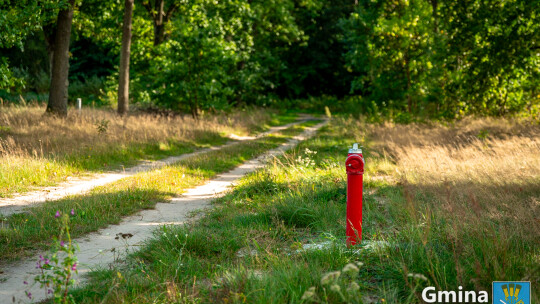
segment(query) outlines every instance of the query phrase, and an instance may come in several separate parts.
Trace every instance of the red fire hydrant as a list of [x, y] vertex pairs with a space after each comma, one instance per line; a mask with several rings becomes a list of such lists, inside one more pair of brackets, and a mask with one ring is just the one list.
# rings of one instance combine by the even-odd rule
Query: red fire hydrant
[[363, 188], [364, 159], [363, 157], [362, 150], [358, 148], [358, 144], [355, 143], [352, 149], [349, 149], [348, 157], [346, 161], [347, 183], [347, 222], [346, 226], [347, 246], [351, 246], [361, 242], [362, 234], [362, 210]]

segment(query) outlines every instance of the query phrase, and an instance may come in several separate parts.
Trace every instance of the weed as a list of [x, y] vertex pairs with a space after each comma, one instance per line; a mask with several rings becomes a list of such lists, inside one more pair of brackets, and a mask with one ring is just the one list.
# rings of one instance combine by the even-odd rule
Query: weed
[[322, 276], [320, 281], [321, 291], [317, 293], [317, 287], [313, 286], [304, 292], [301, 299], [306, 302], [325, 303], [329, 302], [334, 296], [343, 302], [350, 303], [362, 303], [359, 284], [356, 282], [360, 267], [364, 264], [360, 262], [355, 263], [349, 263], [343, 267], [343, 270], [339, 271], [328, 272]]
[[110, 121], [106, 119], [103, 119], [95, 123], [96, 128], [99, 134], [103, 134], [107, 133], [107, 129], [108, 131]]
[[303, 155], [299, 155], [296, 160], [296, 161], [300, 167], [307, 168], [316, 166], [315, 165], [315, 161], [310, 157], [318, 152], [316, 151], [312, 151], [308, 148], [307, 147], [304, 151]]
[[326, 106], [324, 107], [325, 113], [325, 115], [328, 116], [326, 117], [330, 119], [332, 116], [330, 109], [329, 110], [328, 106]]
[[[55, 219], [61, 221], [59, 238], [54, 238], [54, 243], [50, 255], [44, 256], [40, 255], [35, 267], [42, 272], [33, 279], [36, 281], [44, 291], [47, 298], [52, 293], [54, 303], [74, 303], [72, 298], [69, 294], [70, 287], [73, 283], [72, 275], [77, 272], [77, 260], [75, 253], [78, 248], [72, 241], [70, 231], [70, 215], [75, 217], [75, 212], [73, 208], [69, 214], [63, 214], [58, 210], [55, 215]], [[26, 290], [26, 294], [29, 299], [32, 299], [32, 294]]]
[[489, 131], [487, 130], [480, 130], [480, 131], [477, 136], [480, 140], [485, 141], [489, 136]]

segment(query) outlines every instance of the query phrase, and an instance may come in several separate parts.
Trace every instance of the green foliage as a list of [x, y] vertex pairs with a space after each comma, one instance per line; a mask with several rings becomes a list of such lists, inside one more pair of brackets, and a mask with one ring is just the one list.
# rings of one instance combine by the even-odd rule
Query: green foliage
[[465, 1], [457, 3], [449, 3], [441, 8], [441, 16], [445, 18], [445, 31], [448, 61], [450, 83], [446, 92], [448, 96], [462, 101], [467, 99], [471, 101], [460, 105], [462, 111], [486, 112], [490, 114], [503, 114], [521, 109], [534, 99], [538, 100], [536, 89], [539, 85], [538, 78], [540, 70], [540, 55], [538, 42], [540, 38], [540, 4], [535, 1], [515, 1]]
[[6, 59], [4, 58], [0, 58], [0, 89], [16, 87], [22, 87], [24, 84], [24, 79], [15, 77], [13, 74], [13, 71], [9, 69], [8, 63]]
[[[417, 115], [434, 118], [459, 118], [469, 114], [502, 115], [522, 112], [533, 116], [540, 102], [540, 13], [540, 2], [521, 0], [472, 0], [448, 2], [433, 0], [359, 0], [356, 4], [342, 0], [213, 1], [209, 0], [188, 1], [164, 0], [163, 41], [156, 44], [156, 2], [144, 0], [135, 2], [131, 54], [131, 102], [146, 107], [160, 106], [197, 115], [200, 110], [223, 110], [247, 104], [321, 110], [327, 105], [331, 110], [367, 114], [376, 119], [386, 117], [403, 122], [414, 120]], [[123, 14], [123, 0], [86, 0], [79, 1], [74, 13], [70, 66], [70, 92], [96, 104], [114, 105], [116, 101], [118, 61]], [[59, 9], [66, 5], [67, 0], [24, 0], [15, 2], [0, 1], [0, 90], [12, 100], [31, 92], [41, 94], [48, 90], [49, 58], [42, 32], [51, 33]]]
[[178, 30], [171, 33], [171, 38], [157, 49], [158, 55], [152, 61], [150, 67], [150, 73], [155, 81], [151, 96], [155, 98], [159, 103], [167, 105], [173, 108], [191, 112], [195, 117], [199, 108], [204, 109], [222, 109], [227, 107], [233, 91], [227, 86], [231, 79], [228, 72], [235, 67], [242, 54], [237, 53], [239, 41], [234, 40], [236, 33], [241, 30], [241, 24], [237, 18], [227, 20], [221, 16], [220, 7], [205, 1], [191, 3], [192, 7], [187, 8], [185, 18], [175, 20], [173, 25]]
[[96, 76], [88, 77], [84, 81], [76, 80], [70, 82], [69, 91], [69, 98], [74, 101], [78, 98], [81, 98], [84, 104], [93, 104], [102, 105], [106, 102], [104, 89], [105, 89], [106, 80], [103, 79]]
[[[134, 42], [135, 53], [144, 54], [144, 60], [133, 60], [133, 70], [144, 72], [135, 74], [133, 86], [136, 99], [151, 100], [160, 105], [179, 110], [190, 112], [195, 116], [199, 110], [222, 110], [238, 104], [255, 103], [264, 104], [267, 100], [266, 95], [277, 88], [282, 72], [285, 68], [282, 58], [284, 52], [289, 45], [303, 39], [303, 32], [296, 24], [292, 13], [294, 6], [293, 1], [285, 0], [270, 4], [261, 0], [248, 3], [241, 1], [229, 1], [217, 3], [205, 0], [191, 2], [181, 6], [177, 13], [178, 17], [169, 22], [166, 42], [155, 47], [150, 45], [150, 39], [145, 38], [146, 46], [141, 42]], [[140, 29], [145, 28], [147, 35], [152, 29], [147, 19]]]
[[460, 117], [469, 113], [478, 113], [498, 115], [519, 111], [538, 101], [537, 92], [540, 57], [538, 50], [539, 30], [538, 2], [525, 1], [465, 1], [451, 2], [398, 0], [394, 1], [360, 1], [356, 10], [343, 24], [348, 50], [346, 56], [349, 68], [361, 74], [352, 81], [351, 90], [360, 92], [374, 101], [377, 105], [411, 113], [427, 113], [449, 117]]
[[49, 22], [55, 18], [59, 9], [67, 5], [67, 0], [24, 0], [16, 1], [0, 0], [0, 31], [3, 35], [0, 35], [0, 48], [16, 46], [22, 49], [22, 42], [26, 35], [41, 29], [42, 24]]
[[[376, 100], [386, 101], [388, 103], [409, 99], [409, 107], [412, 107], [414, 102], [422, 97], [424, 90], [421, 79], [426, 78], [427, 70], [431, 65], [425, 53], [429, 39], [427, 25], [420, 20], [429, 19], [429, 12], [424, 1], [413, 1], [399, 3], [383, 2], [377, 7], [359, 10], [351, 15], [349, 27], [356, 35], [352, 37], [351, 49], [347, 55], [352, 69], [357, 70], [366, 76], [354, 79], [352, 89], [371, 93], [371, 97]], [[365, 56], [358, 56], [359, 52]]]
[[277, 92], [281, 98], [306, 98], [310, 96], [333, 95], [341, 98], [349, 93], [353, 73], [349, 72], [345, 67], [346, 60], [343, 55], [346, 51], [343, 36], [343, 31], [339, 20], [347, 18], [355, 10], [351, 1], [340, 0], [324, 1], [316, 0], [314, 1], [303, 1], [298, 4], [293, 11], [293, 15], [298, 28], [303, 32], [301, 39], [294, 43], [287, 44], [283, 51], [280, 58], [283, 62], [284, 68], [280, 71]]
[[[0, 50], [6, 48], [14, 48], [20, 51], [24, 49], [24, 41], [27, 36], [41, 29], [42, 25], [48, 23], [56, 17], [59, 9], [68, 3], [64, 0], [59, 1], [51, 0], [28, 0], [14, 1], [0, 0]], [[9, 89], [16, 87], [19, 89], [24, 86], [21, 78], [14, 77], [8, 67], [8, 61], [5, 56], [0, 56], [0, 89]]]

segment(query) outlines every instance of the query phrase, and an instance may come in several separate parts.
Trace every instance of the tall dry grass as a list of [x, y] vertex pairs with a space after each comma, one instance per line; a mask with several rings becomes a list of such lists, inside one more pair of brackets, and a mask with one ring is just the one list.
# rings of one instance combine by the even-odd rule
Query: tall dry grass
[[[65, 154], [87, 147], [95, 148], [120, 143], [124, 144], [154, 141], [166, 141], [172, 139], [184, 141], [196, 141], [202, 136], [213, 134], [220, 135], [234, 133], [242, 135], [252, 133], [256, 128], [269, 121], [271, 117], [267, 111], [253, 110], [248, 113], [237, 112], [227, 115], [206, 116], [198, 120], [194, 119], [190, 116], [166, 117], [142, 114], [130, 116], [123, 118], [111, 111], [94, 109], [85, 109], [79, 114], [73, 112], [65, 119], [43, 116], [44, 108], [38, 107], [27, 108], [25, 107], [13, 108], [0, 108], [0, 124], [1, 128], [0, 155], [44, 156], [57, 153]], [[100, 133], [100, 126], [103, 128]]]
[[[503, 119], [474, 119], [470, 118], [451, 125], [400, 125], [388, 124], [368, 126], [376, 153], [385, 156], [395, 163], [393, 177], [401, 183], [405, 196], [403, 221], [422, 228], [419, 237], [424, 243], [440, 240], [449, 244], [454, 260], [454, 272], [458, 283], [464, 286], [473, 282], [478, 289], [486, 289], [491, 281], [501, 279], [517, 279], [538, 281], [540, 260], [540, 125]], [[432, 267], [433, 279], [437, 279], [437, 267]], [[437, 263], [435, 257], [427, 255], [431, 263]]]
[[19, 191], [25, 191], [32, 186], [51, 185], [74, 174], [80, 174], [90, 170], [100, 170], [116, 164], [132, 164], [134, 160], [155, 154], [163, 155], [185, 152], [197, 147], [221, 144], [226, 140], [226, 135], [233, 133], [240, 135], [250, 134], [260, 129], [272, 119], [272, 112], [254, 109], [219, 115], [205, 116], [197, 120], [189, 116], [166, 117], [147, 114], [137, 114], [122, 118], [112, 111], [96, 109], [83, 109], [80, 114], [72, 110], [66, 119], [43, 116], [45, 109], [41, 107], [1, 107], [0, 112], [0, 197]]

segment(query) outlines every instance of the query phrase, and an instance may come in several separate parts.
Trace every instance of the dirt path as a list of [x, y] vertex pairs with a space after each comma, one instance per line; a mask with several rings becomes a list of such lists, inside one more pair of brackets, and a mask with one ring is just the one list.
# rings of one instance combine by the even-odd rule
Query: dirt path
[[164, 166], [173, 164], [184, 159], [213, 150], [218, 150], [228, 146], [234, 145], [242, 141], [251, 140], [273, 133], [283, 130], [312, 118], [311, 116], [301, 115], [297, 121], [285, 125], [273, 127], [267, 131], [256, 136], [250, 136], [242, 137], [234, 135], [229, 136], [234, 141], [220, 146], [198, 150], [192, 153], [169, 157], [158, 161], [143, 161], [138, 165], [121, 171], [117, 171], [94, 175], [90, 177], [73, 179], [53, 187], [45, 187], [38, 190], [17, 195], [12, 198], [4, 198], [0, 199], [0, 216], [8, 216], [12, 214], [24, 212], [24, 209], [32, 205], [38, 204], [53, 200], [57, 200], [70, 195], [84, 194], [96, 187], [105, 185], [135, 174], [142, 172], [160, 168]]
[[[88, 273], [91, 269], [104, 268], [118, 260], [118, 254], [123, 255], [127, 252], [134, 250], [150, 237], [157, 226], [169, 224], [181, 224], [187, 222], [189, 213], [198, 209], [210, 207], [210, 202], [216, 197], [221, 195], [243, 176], [264, 166], [267, 159], [272, 158], [295, 146], [300, 142], [314, 135], [317, 130], [327, 122], [323, 122], [315, 126], [308, 128], [302, 133], [275, 149], [269, 151], [255, 159], [248, 161], [231, 171], [219, 175], [204, 185], [187, 190], [185, 194], [166, 203], [158, 203], [154, 209], [142, 211], [133, 216], [127, 217], [118, 225], [110, 226], [97, 232], [75, 240], [79, 245], [81, 251], [77, 253], [79, 274], [76, 278], [77, 284], [83, 284], [84, 274]], [[0, 274], [0, 303], [11, 303], [28, 302], [25, 292], [29, 286], [23, 285], [24, 281], [33, 282], [33, 277], [38, 274], [36, 267], [37, 258], [25, 260], [3, 270], [4, 272]], [[35, 301], [43, 300], [46, 296], [39, 286], [34, 286], [30, 291]], [[114, 239], [118, 233], [131, 234], [129, 239]]]

